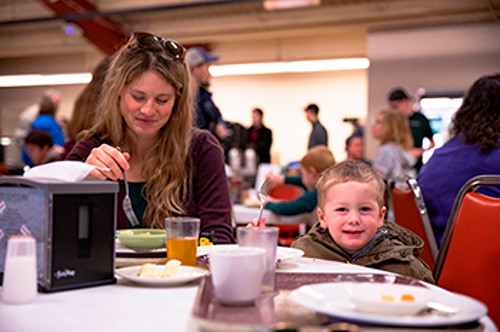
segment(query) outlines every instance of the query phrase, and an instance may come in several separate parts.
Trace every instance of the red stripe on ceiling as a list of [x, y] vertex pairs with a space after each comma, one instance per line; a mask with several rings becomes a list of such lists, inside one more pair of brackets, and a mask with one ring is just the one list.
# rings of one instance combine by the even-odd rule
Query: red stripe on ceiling
[[[108, 55], [114, 54], [127, 40], [128, 35], [120, 24], [106, 17], [95, 17], [97, 18], [77, 20], [72, 22], [81, 28], [85, 37], [104, 53]], [[89, 12], [98, 12], [97, 8], [85, 0], [39, 0], [58, 15], [69, 14], [83, 14]]]

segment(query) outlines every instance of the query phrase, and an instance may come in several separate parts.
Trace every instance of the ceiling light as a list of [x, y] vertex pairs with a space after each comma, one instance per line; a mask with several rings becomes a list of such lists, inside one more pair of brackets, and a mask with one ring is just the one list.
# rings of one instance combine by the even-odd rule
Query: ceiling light
[[40, 74], [24, 75], [10, 75], [0, 76], [0, 87], [17, 87], [40, 86], [62, 85], [79, 84], [85, 84], [90, 82], [92, 78], [92, 73], [72, 73], [70, 74], [52, 74], [44, 75]]
[[264, 9], [269, 11], [276, 10], [284, 10], [288, 9], [304, 7], [313, 6], [318, 6], [321, 2], [321, 0], [264, 0]]
[[319, 72], [328, 71], [346, 70], [367, 69], [370, 64], [368, 58], [347, 58], [345, 59], [313, 60], [309, 61], [290, 61], [276, 62], [256, 63], [240, 64], [214, 65], [210, 66], [210, 73], [215, 77], [226, 76], [249, 75], [287, 73]]

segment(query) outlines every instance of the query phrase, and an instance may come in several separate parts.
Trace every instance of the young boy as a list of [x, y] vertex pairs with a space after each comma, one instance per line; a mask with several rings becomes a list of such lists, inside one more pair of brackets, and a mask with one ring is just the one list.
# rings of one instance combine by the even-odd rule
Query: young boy
[[302, 196], [295, 200], [287, 202], [271, 201], [266, 202], [265, 208], [279, 215], [294, 215], [302, 213], [311, 212], [317, 207], [317, 191], [315, 187], [316, 183], [320, 176], [322, 171], [335, 164], [335, 159], [332, 152], [325, 146], [317, 146], [310, 149], [303, 157], [300, 161], [301, 177], [284, 177], [283, 175], [269, 174], [268, 176], [272, 177], [276, 184], [284, 183], [288, 184], [292, 184], [305, 187], [307, 191]]
[[305, 235], [292, 242], [292, 247], [304, 250], [305, 256], [347, 262], [397, 273], [432, 283], [434, 282], [431, 272], [424, 262], [417, 258], [423, 246], [423, 241], [416, 235], [410, 231], [392, 222], [384, 222], [384, 217], [386, 210], [384, 203], [384, 183], [380, 176], [369, 166], [359, 161], [345, 161], [330, 168], [323, 173], [316, 186], [318, 190], [318, 214], [319, 222]]

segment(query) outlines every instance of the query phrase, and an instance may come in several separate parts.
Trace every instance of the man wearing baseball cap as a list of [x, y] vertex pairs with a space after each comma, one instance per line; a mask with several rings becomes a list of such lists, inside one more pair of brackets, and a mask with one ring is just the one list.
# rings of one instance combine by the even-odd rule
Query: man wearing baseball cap
[[219, 56], [214, 55], [202, 48], [198, 47], [191, 47], [186, 54], [186, 61], [191, 74], [193, 88], [196, 94], [196, 123], [197, 127], [208, 130], [217, 136], [220, 140], [224, 140], [228, 136], [226, 125], [222, 118], [220, 111], [214, 103], [212, 99], [212, 93], [208, 91], [211, 75], [209, 71], [209, 66], [219, 60]]

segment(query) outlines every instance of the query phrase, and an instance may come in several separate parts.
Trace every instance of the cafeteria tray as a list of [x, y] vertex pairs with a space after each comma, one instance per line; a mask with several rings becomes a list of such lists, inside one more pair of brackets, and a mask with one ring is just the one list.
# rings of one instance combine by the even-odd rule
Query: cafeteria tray
[[[388, 330], [397, 332], [398, 328], [383, 326], [368, 326], [358, 322], [350, 322], [318, 313], [297, 304], [290, 297], [292, 291], [304, 285], [310, 284], [334, 282], [371, 282], [412, 285], [425, 287], [422, 283], [410, 277], [382, 274], [316, 273], [284, 273], [276, 272], [275, 291], [261, 294], [254, 305], [241, 307], [235, 306], [226, 306], [219, 303], [215, 297], [210, 275], [203, 278], [200, 284], [193, 308], [192, 313], [201, 331], [300, 331], [323, 331], [322, 327], [328, 326], [328, 330], [338, 330], [339, 326], [345, 331], [383, 331]], [[460, 326], [460, 331], [480, 331], [484, 328], [476, 321], [465, 326]], [[411, 329], [415, 331], [428, 331], [428, 329]]]

